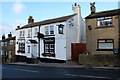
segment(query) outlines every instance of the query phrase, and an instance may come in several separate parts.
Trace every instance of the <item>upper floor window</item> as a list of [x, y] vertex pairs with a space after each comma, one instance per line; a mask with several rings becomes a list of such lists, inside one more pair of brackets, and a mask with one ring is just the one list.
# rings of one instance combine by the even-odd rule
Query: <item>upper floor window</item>
[[49, 26], [51, 27], [46, 26], [45, 29], [45, 35], [50, 35], [54, 34], [54, 26]]
[[5, 42], [5, 46], [9, 45], [8, 44], [8, 42]]
[[25, 31], [20, 31], [20, 37], [25, 37]]
[[97, 18], [97, 27], [105, 27], [112, 26], [112, 17], [100, 17], [102, 18]]
[[12, 45], [14, 44], [14, 41], [12, 40], [11, 39], [9, 44]]
[[45, 35], [49, 35], [49, 29], [47, 25], [45, 28]]
[[5, 46], [5, 42], [1, 42], [1, 46]]
[[20, 37], [22, 37], [22, 31], [20, 31]]
[[34, 28], [34, 35], [37, 36], [38, 29], [36, 28]]
[[23, 31], [23, 37], [25, 37], [25, 31]]
[[31, 31], [32, 30], [28, 29], [28, 37], [31, 37]]
[[50, 34], [54, 34], [54, 27], [52, 26], [50, 26]]

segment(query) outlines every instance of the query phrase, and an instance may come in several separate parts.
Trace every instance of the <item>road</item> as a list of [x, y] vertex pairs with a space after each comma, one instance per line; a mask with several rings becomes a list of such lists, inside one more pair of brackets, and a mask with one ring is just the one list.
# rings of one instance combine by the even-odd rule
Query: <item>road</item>
[[98, 69], [89, 69], [85, 68], [87, 69], [79, 68], [63, 68], [51, 67], [47, 67], [33, 66], [21, 65], [17, 65], [3, 64], [2, 67], [2, 80], [6, 80], [11, 79], [11, 80], [15, 79], [14, 80], [20, 79], [24, 80], [23, 79], [27, 80], [27, 79], [31, 80], [31, 79], [35, 80], [40, 79], [40, 80], [45, 79], [50, 79], [48, 80], [53, 79], [51, 80], [56, 79], [73, 79], [71, 80], [77, 79], [84, 80], [82, 79], [93, 80], [95, 79], [100, 80], [120, 80], [120, 70], [114, 70]]

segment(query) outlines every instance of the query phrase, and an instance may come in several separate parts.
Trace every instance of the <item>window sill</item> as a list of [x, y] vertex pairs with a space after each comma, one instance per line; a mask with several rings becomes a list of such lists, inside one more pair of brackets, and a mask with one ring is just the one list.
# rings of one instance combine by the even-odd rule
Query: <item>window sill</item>
[[18, 37], [21, 38], [26, 38], [24, 37]]
[[111, 28], [115, 26], [99, 26], [101, 27], [97, 27], [94, 29], [105, 28]]
[[33, 36], [36, 38], [38, 36]]
[[44, 53], [41, 55], [45, 57], [46, 56], [51, 57], [55, 57], [55, 54], [48, 53]]
[[113, 51], [113, 49], [96, 49], [96, 51]]

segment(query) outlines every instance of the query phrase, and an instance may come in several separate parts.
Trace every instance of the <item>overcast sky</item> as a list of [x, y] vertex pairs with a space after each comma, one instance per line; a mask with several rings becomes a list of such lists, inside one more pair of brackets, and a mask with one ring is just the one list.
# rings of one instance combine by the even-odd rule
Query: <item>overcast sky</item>
[[[0, 19], [0, 22], [2, 22], [0, 25], [0, 37], [4, 34], [9, 34], [7, 33], [12, 32], [15, 36], [15, 30], [18, 25], [22, 26], [27, 24], [27, 20], [29, 16], [33, 16], [35, 22], [36, 22], [40, 21], [54, 18], [68, 15], [73, 14], [72, 9], [72, 5], [76, 2], [20, 2], [20, 0], [16, 0], [18, 1], [8, 2], [4, 2], [0, 3], [0, 6], [3, 8], [1, 9], [0, 10], [2, 14], [0, 14], [0, 17], [2, 17], [2, 19]], [[97, 12], [102, 11], [116, 9], [118, 8], [118, 2], [96, 2], [95, 7], [96, 5], [96, 10]], [[90, 2], [77, 2], [81, 7], [81, 16], [84, 18], [88, 15], [90, 14]]]

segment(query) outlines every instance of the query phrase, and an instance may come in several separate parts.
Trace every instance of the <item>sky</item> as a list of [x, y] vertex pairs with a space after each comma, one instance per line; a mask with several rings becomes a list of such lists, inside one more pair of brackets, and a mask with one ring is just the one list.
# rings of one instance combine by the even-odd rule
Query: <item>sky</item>
[[[15, 28], [16, 29], [18, 25], [21, 26], [22, 26], [26, 25], [28, 21], [27, 21], [29, 16], [33, 16], [35, 22], [37, 22], [49, 19], [65, 16], [73, 14], [72, 7], [72, 6], [75, 2], [22, 2], [19, 0], [15, 0], [17, 1], [8, 2], [4, 2], [0, 3], [0, 5], [2, 8], [0, 10], [0, 39], [3, 34], [6, 34], [6, 38], [8, 33], [12, 32], [13, 35], [17, 35], [16, 34]], [[96, 12], [98, 12], [108, 10], [117, 9], [118, 7], [118, 2], [96, 2], [95, 4], [96, 8]], [[90, 14], [90, 2], [76, 2], [78, 4], [81, 6], [81, 16], [84, 18]]]

